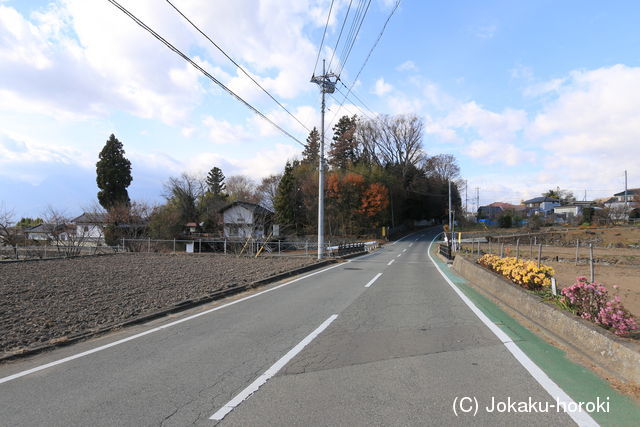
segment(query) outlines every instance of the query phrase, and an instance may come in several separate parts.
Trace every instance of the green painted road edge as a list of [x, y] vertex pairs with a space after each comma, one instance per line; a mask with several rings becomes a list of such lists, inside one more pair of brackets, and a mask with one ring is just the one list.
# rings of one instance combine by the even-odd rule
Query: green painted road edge
[[433, 245], [432, 252], [433, 258], [450, 280], [493, 322], [509, 336], [518, 347], [560, 387], [577, 402], [595, 402], [599, 396], [601, 401], [609, 397], [610, 407], [609, 413], [590, 413], [591, 417], [602, 426], [640, 426], [640, 406], [630, 398], [617, 391], [607, 382], [588, 369], [568, 359], [565, 352], [551, 345], [508, 315], [489, 299], [472, 288], [465, 279], [456, 274], [452, 269], [437, 256], [437, 245]]

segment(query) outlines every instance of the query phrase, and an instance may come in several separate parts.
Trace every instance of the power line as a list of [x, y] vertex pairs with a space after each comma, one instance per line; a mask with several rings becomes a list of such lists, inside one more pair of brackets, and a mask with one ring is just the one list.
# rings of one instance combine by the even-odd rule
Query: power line
[[[332, 62], [336, 52], [346, 23], [350, 12], [351, 6], [353, 0], [350, 0], [347, 11], [343, 20], [340, 31], [330, 59], [329, 64], [327, 68], [329, 71], [331, 68]], [[314, 71], [315, 73], [315, 69], [314, 67]]]
[[344, 102], [351, 91], [362, 71], [366, 65], [372, 53], [376, 47], [380, 40], [391, 18], [397, 9], [399, 5], [401, 0], [397, 0], [394, 6], [386, 20], [375, 42], [371, 48], [368, 54], [358, 72], [353, 82], [349, 87], [347, 93], [335, 114], [331, 121], [333, 122]]
[[[353, 106], [361, 112], [363, 116], [367, 117], [370, 120], [374, 120], [374, 118], [369, 114], [357, 105], [356, 104], [352, 102]], [[337, 86], [336, 89], [340, 94], [344, 96], [344, 92], [341, 91]], [[335, 99], [337, 103], [338, 101], [334, 96], [334, 98]]]
[[[375, 115], [377, 114], [370, 108], [367, 105], [356, 93], [352, 88], [351, 94], [362, 104], [362, 105], [365, 108], [371, 113]], [[340, 79], [340, 82], [345, 89], [349, 89], [348, 88]], [[342, 94], [344, 93], [342, 91], [338, 91]]]
[[332, 0], [330, 6], [322, 38], [321, 43], [319, 47], [318, 52], [315, 63], [312, 75], [315, 76], [315, 73], [319, 59], [320, 54], [322, 49], [326, 34], [331, 14], [332, 9], [334, 2], [334, 0]]
[[351, 40], [350, 46], [349, 46], [347, 51], [343, 58], [340, 70], [337, 74], [340, 75], [345, 66], [349, 56], [357, 39], [359, 33], [371, 3], [371, 0], [369, 0], [356, 30]]
[[303, 123], [275, 98], [241, 66], [234, 60], [216, 43], [193, 22], [182, 12], [169, 0], [165, 1], [195, 29], [212, 44], [228, 59], [254, 83], [279, 106], [290, 116], [309, 132], [311, 130]]
[[232, 96], [242, 103], [255, 113], [267, 121], [277, 129], [300, 145], [304, 146], [306, 145], [274, 122], [265, 115], [242, 98], [226, 86], [198, 64], [148, 26], [142, 21], [122, 6], [115, 0], [106, 0], [119, 9], [137, 24], [148, 32], [167, 47], [194, 67]]

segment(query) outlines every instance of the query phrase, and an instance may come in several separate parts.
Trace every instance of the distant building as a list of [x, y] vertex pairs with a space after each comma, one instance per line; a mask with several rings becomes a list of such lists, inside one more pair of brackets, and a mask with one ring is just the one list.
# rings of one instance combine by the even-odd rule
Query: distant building
[[597, 204], [593, 201], [577, 201], [570, 204], [555, 207], [553, 210], [557, 217], [556, 220], [561, 219], [565, 221], [569, 221], [572, 219], [583, 215], [585, 209], [593, 209]]
[[32, 227], [29, 227], [24, 230], [25, 236], [28, 240], [45, 241], [65, 241], [69, 240], [70, 235], [75, 232], [75, 226], [63, 224], [51, 224], [43, 223]]
[[494, 202], [490, 204], [485, 206], [481, 206], [478, 210], [478, 218], [483, 219], [495, 219], [500, 217], [508, 213], [512, 215], [522, 215], [526, 209], [523, 205], [514, 205], [509, 203], [501, 202]]
[[604, 206], [609, 209], [609, 215], [612, 220], [617, 221], [626, 221], [633, 219], [640, 218], [640, 187], [626, 190], [626, 202], [625, 199], [625, 192], [623, 191], [615, 194], [608, 200], [604, 202]]
[[527, 209], [527, 213], [529, 216], [534, 215], [547, 215], [553, 213], [554, 208], [560, 205], [560, 199], [543, 196], [538, 197], [524, 201], [523, 203]]
[[247, 202], [237, 201], [227, 206], [220, 210], [223, 216], [223, 233], [225, 238], [246, 238], [250, 237], [257, 238], [262, 238], [270, 235], [272, 232], [277, 231], [277, 227], [273, 225], [273, 221], [274, 213], [271, 211], [257, 204]]
[[107, 213], [83, 212], [83, 214], [71, 221], [75, 226], [75, 232], [76, 236], [88, 240], [100, 241], [104, 239], [104, 229], [107, 223]]

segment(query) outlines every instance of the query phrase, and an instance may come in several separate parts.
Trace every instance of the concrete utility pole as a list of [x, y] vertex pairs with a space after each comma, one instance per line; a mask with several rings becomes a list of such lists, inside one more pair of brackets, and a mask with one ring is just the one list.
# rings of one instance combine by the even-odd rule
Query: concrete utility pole
[[479, 187], [476, 187], [476, 203], [477, 209], [478, 211], [480, 206], [479, 203]]
[[449, 214], [448, 217], [449, 226], [449, 230], [448, 230], [451, 236], [451, 242], [453, 239], [452, 216], [452, 208], [451, 187], [451, 182], [449, 179], [448, 184], [448, 210]]
[[321, 109], [321, 116], [319, 164], [319, 179], [318, 202], [318, 245], [317, 258], [322, 260], [324, 247], [324, 171], [325, 165], [324, 156], [325, 124], [324, 126], [325, 106], [325, 93], [333, 93], [335, 90], [335, 85], [337, 81], [337, 76], [332, 73], [326, 73], [325, 66], [325, 61], [323, 58], [323, 74], [319, 76], [312, 76], [311, 82], [319, 85], [322, 94]]
[[625, 206], [628, 206], [628, 200], [627, 195], [628, 191], [627, 182], [627, 170], [624, 171], [625, 179], [625, 189], [624, 196]]

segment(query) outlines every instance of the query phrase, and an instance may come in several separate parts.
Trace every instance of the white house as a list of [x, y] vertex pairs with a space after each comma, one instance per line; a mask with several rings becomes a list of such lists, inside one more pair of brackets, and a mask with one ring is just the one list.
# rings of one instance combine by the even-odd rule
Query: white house
[[[640, 217], [640, 188], [635, 188], [633, 189], [628, 189], [625, 193], [624, 191], [614, 194], [615, 195], [604, 203], [604, 206], [610, 210], [610, 218], [617, 221], [626, 221], [632, 218]], [[626, 193], [626, 202], [625, 199], [625, 195]]]
[[82, 215], [72, 220], [72, 222], [76, 228], [76, 236], [82, 236], [83, 239], [88, 240], [101, 241], [104, 237], [104, 229], [107, 222], [107, 213], [83, 212]]
[[59, 225], [44, 223], [25, 229], [26, 238], [30, 240], [45, 241], [57, 240], [61, 241], [65, 241], [69, 240], [69, 234], [74, 231], [74, 227], [67, 225]]
[[273, 227], [272, 222], [274, 213], [269, 210], [259, 205], [252, 203], [238, 201], [231, 204], [220, 210], [223, 215], [223, 229], [224, 237], [229, 238], [248, 238], [246, 237], [261, 238], [267, 236], [273, 231]]
[[540, 215], [538, 214], [546, 215], [552, 213], [555, 207], [560, 206], [560, 200], [555, 198], [542, 196], [527, 200], [522, 203], [527, 207], [529, 212], [535, 215]]
[[577, 201], [568, 205], [558, 206], [553, 208], [554, 213], [560, 215], [566, 215], [567, 219], [569, 218], [578, 216], [583, 214], [584, 209], [592, 207], [596, 204], [590, 201]]

